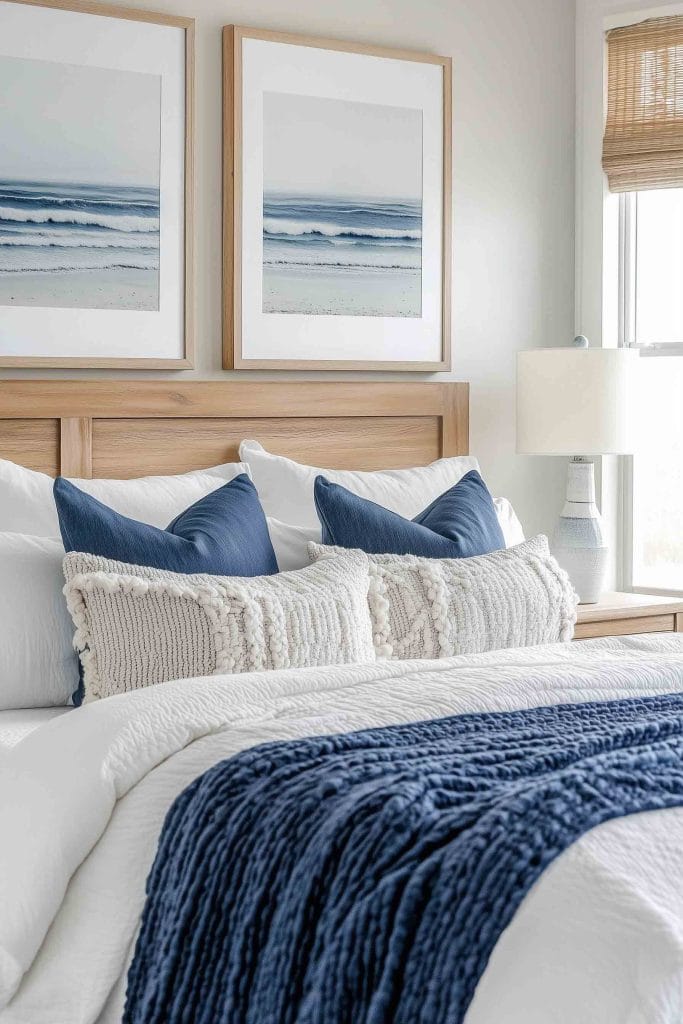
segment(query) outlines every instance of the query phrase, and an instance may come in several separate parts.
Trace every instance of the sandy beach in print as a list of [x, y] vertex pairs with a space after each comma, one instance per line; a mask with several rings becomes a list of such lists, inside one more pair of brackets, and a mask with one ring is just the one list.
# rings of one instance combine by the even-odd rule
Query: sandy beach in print
[[421, 111], [316, 97], [265, 93], [264, 100], [263, 289], [263, 312], [329, 315], [421, 317], [422, 308], [422, 130]]
[[107, 268], [98, 270], [34, 272], [20, 275], [0, 273], [0, 305], [17, 306], [43, 306], [69, 308], [130, 309], [146, 309], [153, 310], [158, 308], [158, 272], [131, 268]]

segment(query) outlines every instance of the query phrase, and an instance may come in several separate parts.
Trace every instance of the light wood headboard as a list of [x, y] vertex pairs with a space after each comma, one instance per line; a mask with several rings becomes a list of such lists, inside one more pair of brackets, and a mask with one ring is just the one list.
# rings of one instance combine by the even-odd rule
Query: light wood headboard
[[0, 457], [52, 475], [123, 478], [153, 474], [173, 474], [236, 460], [239, 442], [248, 436], [259, 440], [270, 450], [301, 461], [336, 468], [379, 469], [425, 464], [437, 457], [468, 453], [469, 386], [465, 383], [258, 382], [226, 381], [191, 382], [98, 380], [66, 381], [0, 381]]

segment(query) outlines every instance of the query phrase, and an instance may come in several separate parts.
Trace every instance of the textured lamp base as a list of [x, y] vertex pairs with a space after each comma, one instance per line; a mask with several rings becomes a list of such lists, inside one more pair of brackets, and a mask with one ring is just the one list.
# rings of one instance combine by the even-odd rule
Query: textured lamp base
[[561, 534], [562, 528], [558, 527], [553, 544], [552, 552], [560, 565], [568, 574], [579, 599], [579, 604], [593, 604], [597, 603], [604, 588], [604, 583], [607, 565], [608, 547], [592, 548], [561, 547], [558, 543], [558, 538]]
[[551, 546], [553, 555], [568, 574], [582, 604], [597, 603], [604, 586], [609, 550], [605, 544], [601, 517], [595, 502], [594, 467], [591, 461], [573, 458], [568, 465], [567, 498]]

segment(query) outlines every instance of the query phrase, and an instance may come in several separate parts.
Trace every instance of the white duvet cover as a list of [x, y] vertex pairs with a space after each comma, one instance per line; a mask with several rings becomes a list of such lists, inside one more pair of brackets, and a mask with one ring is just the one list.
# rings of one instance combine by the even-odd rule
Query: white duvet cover
[[36, 729], [50, 721], [74, 710], [71, 706], [63, 707], [32, 708], [0, 711], [0, 755], [13, 747]]
[[[683, 636], [666, 635], [517, 650], [431, 662], [394, 662], [350, 667], [274, 672], [178, 681], [96, 702], [46, 725], [19, 743], [4, 759], [0, 793], [0, 1024], [110, 1024], [121, 1019], [127, 967], [144, 898], [144, 885], [164, 816], [173, 799], [192, 779], [218, 761], [258, 742], [336, 732], [473, 711], [500, 710], [683, 690]], [[553, 863], [530, 892], [498, 943], [467, 1016], [467, 1024], [677, 1024], [683, 1020], [683, 809], [637, 815], [609, 822], [587, 834]]]

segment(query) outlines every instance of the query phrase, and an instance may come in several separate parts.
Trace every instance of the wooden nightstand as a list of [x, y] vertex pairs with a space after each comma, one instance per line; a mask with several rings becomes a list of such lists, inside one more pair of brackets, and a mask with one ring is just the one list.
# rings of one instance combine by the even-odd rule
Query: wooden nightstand
[[579, 606], [575, 630], [574, 639], [583, 639], [653, 632], [683, 632], [683, 599], [627, 593], [605, 592], [596, 604]]

